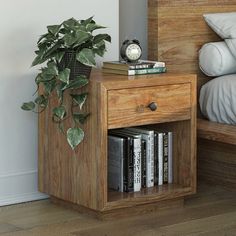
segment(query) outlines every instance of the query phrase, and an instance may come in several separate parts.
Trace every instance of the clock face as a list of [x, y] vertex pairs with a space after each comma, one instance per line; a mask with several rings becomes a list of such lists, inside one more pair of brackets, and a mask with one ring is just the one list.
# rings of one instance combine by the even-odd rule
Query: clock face
[[126, 55], [128, 59], [128, 60], [133, 61], [134, 61], [138, 60], [141, 56], [142, 52], [140, 46], [134, 43], [129, 45], [128, 45], [126, 49]]

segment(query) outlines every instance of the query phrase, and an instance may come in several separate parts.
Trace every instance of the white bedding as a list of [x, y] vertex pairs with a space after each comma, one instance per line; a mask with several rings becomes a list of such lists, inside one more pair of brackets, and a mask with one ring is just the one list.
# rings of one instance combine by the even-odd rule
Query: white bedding
[[222, 123], [231, 124], [236, 125], [236, 74], [232, 74], [234, 75], [229, 75], [223, 76], [213, 79], [201, 87], [199, 102], [201, 110], [204, 116], [205, 116], [211, 121]]
[[202, 72], [208, 76], [212, 76], [216, 77], [228, 74], [231, 74], [236, 73], [236, 57], [234, 57], [227, 45], [224, 41], [221, 42], [205, 43], [199, 52], [199, 65]]
[[207, 23], [225, 42], [229, 48], [233, 56], [236, 58], [236, 12], [228, 12], [226, 13], [216, 13], [206, 14], [205, 13], [204, 18]]

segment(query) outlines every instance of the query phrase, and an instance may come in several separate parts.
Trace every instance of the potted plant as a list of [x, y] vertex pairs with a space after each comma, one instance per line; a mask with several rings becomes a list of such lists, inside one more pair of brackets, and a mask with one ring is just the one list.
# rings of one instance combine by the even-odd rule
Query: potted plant
[[[89, 94], [80, 92], [80, 88], [86, 86], [89, 82], [89, 76], [92, 67], [96, 66], [95, 57], [97, 55], [102, 57], [106, 50], [106, 45], [105, 41], [111, 42], [111, 37], [107, 34], [98, 34], [94, 35], [94, 30], [105, 28], [103, 26], [96, 24], [92, 17], [85, 20], [77, 20], [73, 18], [67, 20], [58, 25], [53, 25], [47, 26], [47, 32], [40, 37], [37, 43], [38, 50], [36, 52], [35, 50], [36, 56], [31, 66], [42, 65], [40, 70], [35, 79], [38, 90], [41, 85], [40, 93], [34, 101], [23, 103], [22, 108], [23, 110], [36, 112], [43, 112], [48, 106], [49, 100], [52, 96], [57, 98], [58, 102], [57, 106], [52, 108], [52, 120], [57, 123], [61, 131], [67, 136], [67, 141], [73, 150], [84, 139], [84, 132], [81, 126], [89, 115], [82, 112], [82, 108]], [[71, 101], [70, 107], [66, 107], [64, 103], [64, 93], [69, 90]], [[67, 118], [71, 119], [71, 127], [66, 131], [64, 132], [63, 123]]]

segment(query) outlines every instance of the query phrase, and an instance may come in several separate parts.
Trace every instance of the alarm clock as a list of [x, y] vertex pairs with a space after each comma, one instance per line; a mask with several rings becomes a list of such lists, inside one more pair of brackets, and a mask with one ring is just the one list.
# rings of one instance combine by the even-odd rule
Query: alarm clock
[[127, 62], [137, 62], [141, 57], [142, 53], [142, 49], [138, 40], [134, 39], [132, 40], [125, 40], [122, 44], [120, 50], [120, 54], [121, 58]]

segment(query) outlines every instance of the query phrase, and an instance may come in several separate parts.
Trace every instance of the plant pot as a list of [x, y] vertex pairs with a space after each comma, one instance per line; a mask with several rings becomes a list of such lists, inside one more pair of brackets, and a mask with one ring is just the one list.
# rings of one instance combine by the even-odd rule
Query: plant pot
[[76, 76], [80, 75], [84, 75], [85, 77], [89, 79], [92, 67], [85, 65], [76, 60], [76, 52], [74, 51], [66, 51], [61, 61], [58, 66], [60, 70], [63, 70], [65, 68], [69, 68], [70, 70], [70, 80], [73, 80]]

